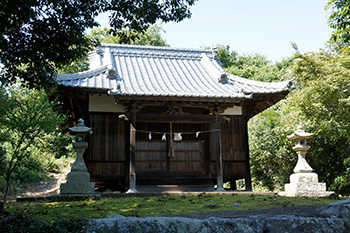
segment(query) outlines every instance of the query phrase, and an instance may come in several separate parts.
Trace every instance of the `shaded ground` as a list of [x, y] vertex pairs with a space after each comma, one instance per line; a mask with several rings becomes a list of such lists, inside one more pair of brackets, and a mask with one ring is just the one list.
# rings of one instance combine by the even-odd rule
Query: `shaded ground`
[[[30, 183], [23, 185], [20, 191], [16, 193], [11, 193], [9, 194], [7, 199], [10, 200], [15, 200], [16, 198], [32, 196], [30, 197], [42, 197], [54, 195], [59, 194], [60, 184], [66, 182], [66, 176], [67, 174], [70, 170], [70, 166], [67, 167], [63, 168], [61, 172], [59, 173], [49, 173], [48, 178], [49, 176], [49, 179], [45, 181]], [[3, 195], [0, 191], [0, 196], [2, 199]]]

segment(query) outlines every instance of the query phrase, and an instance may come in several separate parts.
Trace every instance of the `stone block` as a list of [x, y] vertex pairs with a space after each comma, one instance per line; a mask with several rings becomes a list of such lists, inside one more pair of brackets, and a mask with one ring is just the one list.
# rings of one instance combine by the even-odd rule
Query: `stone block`
[[87, 172], [70, 172], [67, 176], [67, 182], [62, 184], [61, 183], [60, 192], [62, 194], [91, 194], [95, 193], [95, 185], [94, 183], [90, 183], [90, 174]]
[[290, 182], [293, 183], [317, 183], [318, 181], [318, 175], [315, 173], [295, 173], [290, 176]]
[[95, 193], [95, 184], [93, 183], [83, 184], [85, 183], [62, 183], [61, 186], [60, 193], [63, 194], [91, 194]]
[[335, 193], [333, 192], [327, 192], [326, 189], [326, 184], [321, 182], [318, 182], [318, 175], [315, 173], [295, 173], [290, 176], [290, 179], [291, 183], [287, 184], [285, 184], [285, 192], [280, 192], [279, 195], [283, 196], [298, 197], [296, 196], [318, 197], [330, 196], [331, 195]]

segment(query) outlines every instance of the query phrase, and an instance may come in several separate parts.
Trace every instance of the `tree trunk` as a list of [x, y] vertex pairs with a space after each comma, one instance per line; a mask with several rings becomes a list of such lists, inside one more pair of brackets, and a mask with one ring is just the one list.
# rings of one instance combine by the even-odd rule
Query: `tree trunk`
[[5, 212], [4, 203], [3, 201], [0, 201], [0, 214], [4, 213]]

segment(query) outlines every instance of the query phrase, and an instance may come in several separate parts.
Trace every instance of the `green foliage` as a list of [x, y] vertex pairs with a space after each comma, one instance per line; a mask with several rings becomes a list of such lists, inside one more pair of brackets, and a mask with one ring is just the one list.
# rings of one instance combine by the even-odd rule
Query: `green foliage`
[[[156, 24], [149, 27], [146, 31], [140, 32], [136, 32], [129, 30], [122, 31], [134, 39], [127, 41], [127, 44], [139, 45], [160, 46], [169, 46], [161, 36], [162, 27]], [[87, 36], [88, 38], [99, 42], [99, 43], [116, 44], [122, 44], [126, 43], [122, 40], [120, 35], [111, 35], [112, 29], [110, 28], [96, 28], [91, 30], [91, 31]]]
[[32, 1], [21, 0], [17, 1], [10, 1], [6, 0], [0, 2], [0, 20], [2, 23], [0, 30], [0, 60], [4, 67], [4, 72], [1, 77], [3, 84], [5, 80], [14, 84], [19, 76], [32, 85], [43, 86], [47, 86], [48, 82], [52, 81], [52, 75], [57, 65], [72, 61], [85, 52], [87, 47], [92, 42], [83, 36], [85, 29], [97, 25], [94, 18], [100, 10], [100, 5], [99, 1], [70, 1], [66, 0], [54, 1], [40, 1], [36, 0]]
[[293, 68], [293, 74], [298, 78], [299, 90], [293, 97], [290, 104], [300, 111], [300, 117], [307, 125], [311, 132], [315, 133], [314, 139], [311, 143], [312, 147], [309, 153], [310, 163], [319, 175], [320, 179], [331, 185], [331, 188], [335, 191], [343, 193], [350, 189], [350, 184], [347, 185], [341, 184], [344, 179], [349, 179], [348, 166], [349, 168], [348, 158], [350, 154], [350, 126], [349, 128], [350, 117], [349, 113], [350, 109], [350, 54], [345, 51], [338, 54], [333, 54], [328, 52], [312, 53], [302, 55], [296, 54], [298, 60]]
[[293, 128], [292, 126], [293, 122], [288, 122], [288, 118], [285, 118], [285, 113], [280, 105], [284, 104], [279, 104], [261, 113], [257, 116], [250, 120], [248, 125], [249, 129], [249, 138], [251, 169], [254, 184], [266, 187], [270, 190], [276, 189], [281, 190], [284, 184], [288, 182], [289, 177], [296, 163], [296, 156], [291, 150], [291, 141], [285, 137], [292, 132]]
[[189, 10], [189, 6], [192, 6], [196, 0], [169, 0], [161, 1], [157, 0], [149, 1], [121, 0], [111, 0], [106, 8], [106, 11], [111, 11], [112, 15], [110, 19], [110, 24], [113, 29], [114, 36], [119, 33], [122, 41], [129, 41], [130, 36], [121, 29], [129, 29], [134, 30], [138, 32], [144, 31], [150, 26], [156, 23], [158, 19], [166, 23], [171, 21], [178, 22], [182, 20], [191, 16], [191, 14]]
[[230, 46], [218, 45], [218, 50], [217, 52], [218, 58], [223, 66], [227, 72], [238, 76], [255, 80], [271, 82], [269, 81], [279, 81], [287, 76], [288, 72], [288, 67], [290, 67], [292, 63], [292, 59], [285, 59], [280, 62], [273, 63], [266, 58], [268, 57], [258, 54], [239, 55], [236, 51], [230, 51]]
[[132, 44], [139, 45], [159, 46], [164, 46], [169, 47], [170, 45], [166, 43], [166, 41], [162, 38], [161, 34], [162, 28], [160, 25], [155, 24], [155, 25], [149, 27], [146, 31], [146, 32], [141, 33], [133, 42], [132, 40]]
[[6, 0], [0, 2], [0, 20], [1, 24], [0, 31], [0, 62], [3, 66], [3, 71], [0, 75], [0, 82], [15, 83], [19, 77], [34, 87], [40, 86], [48, 87], [52, 81], [56, 70], [75, 61], [85, 55], [95, 43], [84, 35], [86, 30], [98, 25], [94, 18], [101, 12], [111, 12], [110, 24], [115, 34], [119, 34], [122, 41], [128, 41], [134, 36], [124, 33], [126, 29], [137, 32], [145, 31], [151, 25], [155, 24], [159, 19], [165, 22], [173, 21], [178, 22], [190, 16], [189, 7], [193, 5], [196, 0], [168, 0], [162, 1], [158, 0], [148, 1], [122, 0], [103, 1], [89, 0], [78, 0], [74, 1], [68, 0], [46, 0], [42, 1], [36, 0], [29, 1], [25, 0], [10, 1]]
[[307, 155], [307, 160], [322, 182], [326, 182], [330, 189], [342, 194], [348, 194], [350, 190], [350, 170], [349, 166], [350, 144], [350, 117], [349, 113], [350, 109], [350, 55], [345, 51], [335, 54], [323, 51], [318, 53], [296, 54], [294, 64], [291, 69], [292, 74], [295, 79], [296, 89], [289, 94], [285, 100], [255, 117], [249, 122], [252, 171], [255, 182], [260, 183], [272, 189], [279, 188], [288, 181], [288, 177], [296, 163], [296, 155], [290, 148], [294, 142], [285, 137], [295, 131], [298, 124], [304, 125], [307, 131], [316, 134], [308, 143], [312, 146]]
[[234, 64], [226, 69], [227, 72], [234, 74], [238, 76], [256, 80], [269, 82], [274, 81], [280, 81], [286, 73], [287, 69], [291, 64], [291, 60], [289, 59], [273, 64], [264, 56], [259, 54], [252, 54], [254, 55], [239, 56], [236, 60]]
[[350, 36], [349, 32], [350, 28], [350, 0], [329, 0], [325, 8], [326, 10], [330, 11], [328, 21], [329, 26], [334, 29], [331, 36], [330, 41], [333, 46], [337, 51], [341, 49], [349, 46], [350, 40]]
[[233, 66], [238, 56], [238, 53], [235, 51], [230, 51], [230, 46], [226, 45], [218, 45], [217, 48], [217, 57], [221, 63], [223, 67], [223, 68], [227, 68]]
[[[131, 37], [133, 38], [126, 43], [128, 44], [140, 45], [159, 46], [169, 46], [161, 36], [162, 27], [156, 24], [151, 26], [144, 32], [135, 32], [128, 30], [123, 31]], [[111, 35], [112, 29], [110, 28], [96, 28], [91, 30], [91, 31], [87, 36], [90, 40], [95, 41], [99, 44], [100, 43], [115, 44], [123, 44], [124, 42], [119, 35], [115, 36]], [[86, 52], [82, 57], [74, 61], [58, 70], [58, 73], [64, 73], [62, 74], [82, 72], [83, 71], [88, 70], [88, 53]]]
[[34, 220], [28, 217], [25, 217], [20, 214], [6, 213], [0, 216], [0, 228], [4, 232], [26, 232], [31, 233], [31, 232], [35, 233], [40, 232], [60, 232], [64, 233], [73, 232], [81, 232], [87, 224], [86, 220], [79, 218], [62, 218], [52, 221]]
[[59, 139], [58, 134], [56, 131], [57, 124], [63, 120], [57, 112], [53, 110], [56, 105], [55, 101], [49, 101], [49, 95], [42, 90], [29, 89], [19, 84], [9, 87], [3, 86], [0, 91], [0, 103], [2, 107], [0, 118], [0, 130], [1, 166], [3, 172], [0, 175], [0, 180], [5, 185], [1, 187], [4, 194], [4, 202], [6, 202], [6, 197], [10, 189], [11, 184], [15, 184], [19, 182], [37, 177], [50, 169], [54, 169], [54, 167], [48, 159], [52, 154], [59, 153], [59, 149], [52, 149], [49, 145], [53, 146], [54, 140]]

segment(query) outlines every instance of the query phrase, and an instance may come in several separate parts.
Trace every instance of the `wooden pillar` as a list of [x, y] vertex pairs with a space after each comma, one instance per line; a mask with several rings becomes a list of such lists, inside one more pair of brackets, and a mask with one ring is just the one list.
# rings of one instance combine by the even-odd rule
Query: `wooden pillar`
[[245, 185], [246, 191], [252, 191], [251, 173], [250, 168], [250, 159], [249, 148], [248, 129], [248, 122], [252, 114], [255, 107], [255, 104], [249, 103], [251, 104], [247, 104], [247, 103], [242, 106], [243, 110], [243, 131], [242, 129], [243, 137], [243, 142], [245, 157]]
[[217, 187], [216, 191], [220, 192], [224, 192], [225, 191], [223, 187], [223, 174], [222, 155], [222, 149], [221, 134], [221, 130], [220, 117], [219, 113], [216, 113], [215, 118], [215, 136], [216, 154], [217, 174]]
[[249, 149], [248, 130], [248, 122], [249, 121], [245, 120], [243, 133], [243, 141], [245, 149], [245, 183], [246, 191], [252, 191], [251, 173], [250, 168], [250, 160]]
[[243, 140], [245, 156], [245, 183], [246, 191], [252, 191], [251, 173], [250, 168], [250, 157], [249, 148], [248, 129], [248, 122], [253, 113], [254, 109], [255, 109], [256, 105], [255, 103], [245, 103], [242, 105], [243, 115], [243, 132], [242, 130], [243, 136]]
[[230, 182], [230, 189], [233, 190], [237, 190], [236, 179], [231, 179]]
[[135, 153], [136, 147], [136, 111], [132, 111], [130, 115], [130, 147], [129, 166], [129, 191], [128, 189], [127, 193], [134, 193], [138, 192], [136, 188], [136, 181], [135, 162], [135, 157], [136, 151]]

